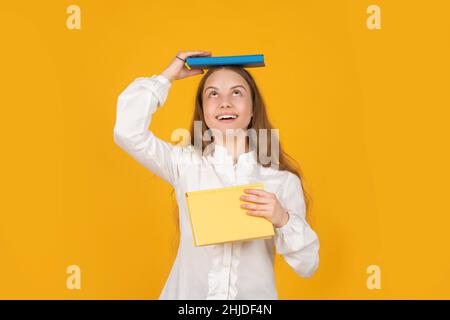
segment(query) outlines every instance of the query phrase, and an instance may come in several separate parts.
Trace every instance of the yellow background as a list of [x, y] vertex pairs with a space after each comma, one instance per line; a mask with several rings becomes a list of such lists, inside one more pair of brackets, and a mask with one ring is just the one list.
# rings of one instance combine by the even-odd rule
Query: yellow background
[[[0, 7], [1, 75], [1, 113], [0, 298], [111, 299], [157, 299], [168, 275], [176, 252], [172, 242], [175, 229], [169, 185], [137, 163], [113, 143], [113, 133], [117, 96], [134, 78], [161, 73], [179, 50], [210, 50], [214, 55], [265, 54], [266, 67], [249, 69], [256, 79], [266, 100], [270, 117], [280, 133], [284, 148], [299, 161], [314, 200], [311, 222], [320, 239], [320, 267], [312, 279], [302, 279], [293, 272], [279, 255], [276, 261], [276, 280], [280, 299], [339, 299], [450, 298], [450, 268], [449, 143], [450, 5], [448, 1], [236, 1], [96, 1], [47, 1], [3, 2]], [[154, 117], [151, 129], [163, 139], [170, 140], [170, 133], [177, 128], [188, 128], [194, 106], [194, 94], [201, 76], [174, 82], [164, 106]], [[81, 290], [66, 289], [66, 267], [73, 264], [81, 267]], [[371, 3], [381, 6], [381, 31], [366, 28], [367, 8]], [[81, 7], [81, 30], [68, 30], [66, 7], [75, 3]], [[373, 264], [381, 267], [381, 290], [368, 290], [366, 268]]]

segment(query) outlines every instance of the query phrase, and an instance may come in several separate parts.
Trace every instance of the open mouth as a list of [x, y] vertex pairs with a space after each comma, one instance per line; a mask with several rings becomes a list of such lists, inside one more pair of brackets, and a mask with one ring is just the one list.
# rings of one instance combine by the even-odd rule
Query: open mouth
[[224, 114], [226, 115], [222, 115], [216, 116], [216, 119], [222, 122], [232, 122], [236, 120], [239, 116], [235, 114]]

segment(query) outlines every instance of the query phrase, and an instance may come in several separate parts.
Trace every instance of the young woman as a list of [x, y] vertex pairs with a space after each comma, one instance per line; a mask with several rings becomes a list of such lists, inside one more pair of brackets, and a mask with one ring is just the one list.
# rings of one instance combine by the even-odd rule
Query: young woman
[[[114, 142], [148, 169], [172, 185], [175, 191], [179, 209], [180, 242], [176, 258], [159, 299], [278, 299], [273, 269], [275, 249], [298, 275], [307, 278], [314, 274], [319, 264], [319, 239], [306, 220], [307, 205], [304, 195], [300, 175], [279, 146], [279, 157], [270, 157], [269, 161], [261, 161], [260, 150], [273, 150], [273, 145], [280, 143], [270, 135], [272, 127], [267, 117], [264, 102], [253, 78], [245, 68], [226, 66], [212, 68], [201, 78], [196, 97], [196, 103], [189, 144], [175, 145], [160, 139], [148, 130], [153, 113], [165, 103], [169, 89], [174, 81], [205, 72], [200, 69], [187, 69], [184, 62], [189, 56], [207, 56], [212, 53], [205, 51], [180, 51], [163, 72], [149, 77], [136, 78], [118, 97], [116, 122], [114, 129]], [[274, 225], [275, 236], [270, 239], [240, 241], [195, 248], [184, 196], [185, 191], [208, 189], [247, 184], [263, 181], [265, 190], [249, 189], [242, 196], [247, 214], [266, 218]], [[247, 133], [251, 130], [261, 131], [267, 136], [265, 149], [260, 141]], [[196, 130], [194, 123], [201, 124], [201, 130]]]

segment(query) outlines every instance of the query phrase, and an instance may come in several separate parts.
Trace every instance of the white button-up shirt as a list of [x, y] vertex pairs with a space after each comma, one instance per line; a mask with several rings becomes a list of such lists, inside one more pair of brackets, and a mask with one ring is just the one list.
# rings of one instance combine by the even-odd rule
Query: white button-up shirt
[[[305, 204], [301, 180], [293, 173], [262, 166], [257, 163], [255, 150], [240, 155], [236, 164], [226, 148], [220, 145], [215, 145], [211, 152], [202, 155], [194, 151], [193, 146], [174, 145], [158, 138], [149, 129], [153, 113], [164, 104], [172, 83], [162, 75], [153, 76], [136, 78], [118, 97], [114, 139], [116, 144], [151, 171], [172, 185], [176, 193], [179, 210], [180, 242], [177, 255], [159, 299], [278, 299], [274, 278], [274, 250], [283, 255], [285, 260], [298, 275], [306, 278], [312, 276], [319, 264], [319, 242], [318, 237], [305, 220]], [[283, 226], [275, 229], [275, 236], [269, 239], [231, 242], [222, 244], [196, 247], [194, 241], [184, 195], [185, 191], [190, 191], [246, 184], [263, 181], [265, 190], [275, 194], [289, 216], [288, 222]]]

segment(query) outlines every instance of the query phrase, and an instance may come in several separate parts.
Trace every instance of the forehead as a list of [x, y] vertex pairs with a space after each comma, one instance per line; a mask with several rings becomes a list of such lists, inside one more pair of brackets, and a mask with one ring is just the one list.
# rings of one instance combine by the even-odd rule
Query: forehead
[[250, 89], [245, 79], [239, 74], [235, 72], [230, 70], [223, 69], [216, 71], [210, 75], [206, 81], [204, 86], [205, 90], [210, 86], [213, 86], [224, 90], [236, 85], [243, 85], [246, 89]]

